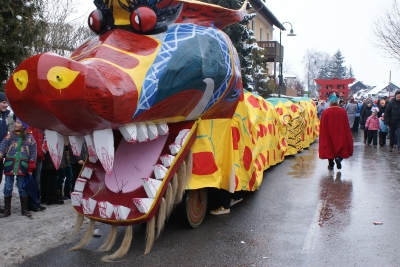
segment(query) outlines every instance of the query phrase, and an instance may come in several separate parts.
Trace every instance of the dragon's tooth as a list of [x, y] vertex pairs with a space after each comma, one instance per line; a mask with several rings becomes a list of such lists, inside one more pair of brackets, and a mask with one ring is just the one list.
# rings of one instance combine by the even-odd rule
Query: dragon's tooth
[[50, 154], [50, 156], [57, 171], [59, 167], [63, 156], [64, 148], [64, 137], [55, 131], [45, 130], [45, 134], [47, 142], [48, 149]]
[[97, 157], [95, 146], [93, 139], [93, 135], [87, 135], [84, 137], [85, 139], [88, 150], [89, 161], [93, 163], [96, 163], [98, 158]]
[[137, 138], [139, 142], [147, 142], [148, 140], [148, 134], [146, 124], [142, 123], [138, 123], [140, 124], [137, 124]]
[[153, 140], [157, 139], [159, 135], [158, 133], [157, 126], [153, 123], [149, 123], [148, 125], [147, 123], [147, 128], [148, 136], [149, 140]]
[[139, 212], [143, 213], [147, 213], [150, 209], [150, 208], [154, 201], [154, 199], [150, 198], [133, 198], [132, 200], [135, 205], [139, 211]]
[[161, 123], [156, 125], [157, 127], [157, 128], [159, 135], [165, 135], [169, 134], [169, 128], [167, 123]]
[[180, 131], [177, 136], [175, 140], [175, 144], [176, 143], [182, 147], [186, 140], [189, 135], [190, 131], [190, 129], [184, 129]]
[[81, 172], [81, 175], [80, 176], [84, 178], [90, 179], [92, 175], [93, 171], [93, 168], [85, 166]]
[[155, 198], [156, 194], [162, 183], [162, 181], [150, 178], [142, 178], [142, 183], [148, 197], [151, 198]]
[[71, 195], [71, 204], [74, 206], [81, 206], [81, 201], [83, 194], [82, 192], [72, 192]]
[[72, 150], [74, 156], [80, 156], [84, 140], [84, 137], [82, 136], [69, 136], [69, 140]]
[[82, 197], [81, 201], [84, 215], [85, 214], [93, 214], [94, 211], [97, 203], [97, 201], [91, 198], [84, 197]]
[[107, 174], [111, 174], [113, 168], [114, 158], [114, 138], [113, 134], [112, 129], [104, 129], [106, 130], [102, 130], [94, 131], [93, 136], [93, 138], [96, 150], [97, 157], [98, 157], [103, 167]]
[[131, 209], [121, 205], [114, 205], [114, 213], [117, 220], [126, 220], [131, 210]]
[[181, 146], [174, 142], [175, 143], [173, 143], [170, 145], [169, 146], [170, 151], [172, 155], [174, 155], [178, 154], [181, 148]]
[[114, 205], [107, 201], [99, 201], [98, 204], [99, 213], [100, 217], [105, 218], [106, 218], [110, 219], [114, 211]]
[[171, 166], [173, 161], [175, 158], [175, 157], [171, 155], [165, 154], [166, 155], [161, 155], [160, 159], [162, 163], [165, 167], [169, 167]]
[[74, 191], [83, 192], [84, 189], [86, 184], [87, 180], [82, 178], [77, 178], [75, 184]]
[[127, 143], [132, 143], [132, 144], [137, 142], [138, 135], [137, 128], [136, 124], [132, 123], [130, 124], [124, 125], [120, 127], [119, 126], [119, 130], [123, 136]]
[[167, 168], [160, 164], [156, 164], [154, 167], [154, 174], [156, 179], [160, 180], [164, 179], [165, 175], [168, 170]]

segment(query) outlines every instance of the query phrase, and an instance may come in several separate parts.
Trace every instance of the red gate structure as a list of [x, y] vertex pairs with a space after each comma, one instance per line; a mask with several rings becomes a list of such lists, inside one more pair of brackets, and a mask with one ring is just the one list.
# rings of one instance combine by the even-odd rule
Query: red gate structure
[[350, 92], [348, 85], [354, 82], [355, 78], [342, 79], [335, 78], [331, 79], [314, 79], [316, 83], [316, 84], [320, 86], [320, 93], [319, 100], [327, 100], [327, 96], [329, 91], [333, 89], [337, 90], [339, 92], [340, 96], [343, 96], [343, 98], [347, 98]]

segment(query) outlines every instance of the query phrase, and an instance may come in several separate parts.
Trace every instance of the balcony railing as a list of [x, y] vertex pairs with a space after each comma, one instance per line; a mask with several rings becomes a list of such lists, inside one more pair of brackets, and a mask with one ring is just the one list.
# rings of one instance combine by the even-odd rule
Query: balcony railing
[[[264, 55], [268, 63], [269, 62], [279, 62], [283, 60], [284, 51], [284, 47], [279, 44], [279, 42], [275, 41], [261, 41], [257, 42], [258, 46], [265, 49]], [[282, 50], [282, 54], [281, 52]]]

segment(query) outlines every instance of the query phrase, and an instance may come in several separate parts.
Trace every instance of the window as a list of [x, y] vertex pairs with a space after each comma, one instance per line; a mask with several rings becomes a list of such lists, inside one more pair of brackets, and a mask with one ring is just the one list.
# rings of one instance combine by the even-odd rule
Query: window
[[270, 40], [269, 33], [268, 31], [267, 33], [267, 41], [269, 41]]
[[260, 41], [264, 41], [261, 39], [263, 39], [263, 35], [262, 32], [263, 34], [263, 30], [261, 27], [260, 29]]
[[251, 23], [251, 28], [254, 33], [255, 27], [255, 20], [253, 19]]

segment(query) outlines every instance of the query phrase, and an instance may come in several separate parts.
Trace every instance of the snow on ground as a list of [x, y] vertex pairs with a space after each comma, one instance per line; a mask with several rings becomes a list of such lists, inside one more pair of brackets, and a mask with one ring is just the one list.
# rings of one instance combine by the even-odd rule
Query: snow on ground
[[[76, 217], [76, 213], [73, 208], [69, 199], [62, 205], [42, 205], [48, 208], [44, 211], [32, 212], [31, 218], [21, 215], [21, 211], [18, 191], [16, 185], [14, 185], [11, 208], [11, 216], [4, 218], [0, 218], [0, 266], [11, 266], [22, 262], [28, 258], [43, 253], [49, 249], [76, 240], [71, 238], [71, 234]], [[4, 185], [4, 178], [0, 186], [0, 205], [4, 208], [4, 197], [3, 193]], [[85, 219], [84, 224], [89, 223]]]

